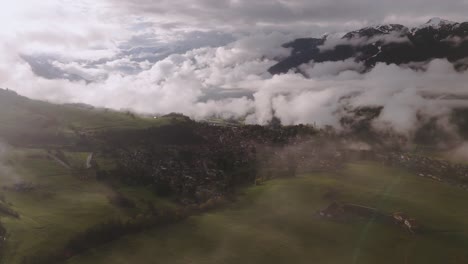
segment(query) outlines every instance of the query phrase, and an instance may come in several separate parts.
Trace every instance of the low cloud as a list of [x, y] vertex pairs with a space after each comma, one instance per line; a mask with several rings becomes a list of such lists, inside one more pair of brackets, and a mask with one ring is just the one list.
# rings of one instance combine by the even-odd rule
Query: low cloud
[[11, 150], [9, 146], [6, 144], [0, 141], [0, 182], [1, 184], [12, 183], [10, 182], [16, 183], [21, 181], [22, 177], [19, 175], [12, 169], [11, 164], [8, 164], [8, 154], [9, 156]]
[[452, 36], [450, 37], [449, 37], [444, 40], [443, 41], [448, 43], [455, 47], [458, 47], [465, 43], [468, 43], [468, 37], [464, 37], [464, 38], [457, 36]]
[[448, 152], [448, 157], [458, 162], [462, 162], [464, 163], [468, 162], [468, 142], [464, 142], [455, 148], [449, 151]]
[[[372, 124], [376, 129], [410, 135], [420, 126], [422, 121], [432, 118], [445, 120], [453, 107], [468, 107], [466, 84], [468, 80], [467, 74], [455, 71], [453, 65], [446, 60], [438, 59], [419, 67], [426, 70], [416, 71], [407, 66], [387, 65], [379, 62], [370, 72], [362, 73], [363, 65], [352, 60], [303, 64], [300, 69], [309, 77], [294, 73], [273, 76], [267, 71], [278, 59], [288, 55], [291, 51], [280, 46], [291, 40], [291, 35], [276, 33], [264, 33], [245, 36], [225, 46], [196, 48], [179, 54], [173, 54], [153, 63], [148, 61], [135, 61], [127, 57], [102, 61], [99, 67], [95, 66], [93, 60], [88, 64], [58, 60], [51, 62], [53, 66], [69, 74], [86, 77], [82, 80], [43, 78], [34, 73], [31, 65], [14, 53], [2, 52], [3, 63], [0, 67], [0, 82], [3, 87], [13, 89], [26, 96], [56, 102], [81, 102], [116, 109], [130, 109], [142, 113], [161, 114], [179, 112], [196, 119], [208, 118], [213, 116], [244, 119], [247, 123], [266, 124], [275, 115], [286, 125], [297, 124], [314, 124], [320, 127], [331, 126], [342, 129], [340, 121], [343, 116], [349, 115], [348, 110], [366, 106], [383, 106], [381, 114]], [[15, 50], [15, 46], [3, 45], [0, 50]]]
[[398, 32], [388, 34], [380, 35], [369, 38], [370, 37], [364, 37], [342, 38], [327, 38], [324, 44], [318, 47], [322, 52], [325, 51], [332, 50], [336, 47], [342, 45], [349, 45], [355, 47], [359, 47], [379, 42], [383, 44], [398, 43], [410, 43], [410, 40], [405, 36], [403, 36]]
[[341, 73], [347, 71], [351, 71], [351, 75], [354, 72], [363, 72], [366, 68], [363, 62], [357, 62], [352, 58], [342, 61], [332, 61], [320, 63], [316, 63], [312, 62], [300, 66], [299, 68], [307, 77], [315, 79], [324, 78], [328, 78], [332, 76], [336, 76]]

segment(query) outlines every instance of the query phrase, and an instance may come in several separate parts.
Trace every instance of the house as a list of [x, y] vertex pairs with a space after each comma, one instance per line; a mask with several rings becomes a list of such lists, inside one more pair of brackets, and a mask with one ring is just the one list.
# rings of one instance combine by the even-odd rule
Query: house
[[408, 217], [407, 215], [401, 212], [396, 212], [392, 214], [392, 218], [394, 219], [396, 223], [400, 224], [404, 224], [404, 221], [409, 218]]
[[415, 219], [406, 219], [404, 222], [405, 227], [407, 227], [409, 231], [414, 233], [414, 230], [415, 232], [418, 228], [418, 225]]
[[400, 212], [396, 212], [392, 214], [392, 218], [394, 219], [396, 223], [401, 225], [406, 228], [411, 232], [413, 232], [419, 228], [419, 226], [414, 218], [410, 218], [405, 214]]
[[336, 202], [332, 202], [327, 208], [320, 211], [319, 210], [319, 214], [320, 216], [330, 218], [340, 216], [344, 213], [344, 211], [343, 206]]

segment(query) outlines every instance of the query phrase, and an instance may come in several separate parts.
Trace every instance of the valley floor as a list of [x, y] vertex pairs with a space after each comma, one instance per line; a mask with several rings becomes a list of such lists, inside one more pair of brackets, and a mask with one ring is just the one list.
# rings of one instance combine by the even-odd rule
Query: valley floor
[[[468, 263], [468, 210], [466, 206], [468, 192], [456, 187], [413, 175], [407, 172], [373, 163], [353, 163], [336, 172], [304, 174], [292, 179], [281, 179], [269, 181], [259, 186], [250, 187], [240, 194], [239, 199], [222, 210], [191, 217], [180, 223], [138, 234], [126, 236], [109, 244], [94, 249], [69, 260], [67, 264], [130, 263], [181, 263], [318, 263], [322, 264], [347, 263], [359, 264], [372, 263]], [[385, 223], [373, 218], [355, 218], [344, 221], [325, 219], [318, 216], [317, 212], [330, 204], [331, 200], [326, 195], [331, 189], [336, 194], [333, 200], [370, 206], [387, 213], [401, 211], [411, 215], [426, 228], [426, 232], [414, 234], [392, 223]]]

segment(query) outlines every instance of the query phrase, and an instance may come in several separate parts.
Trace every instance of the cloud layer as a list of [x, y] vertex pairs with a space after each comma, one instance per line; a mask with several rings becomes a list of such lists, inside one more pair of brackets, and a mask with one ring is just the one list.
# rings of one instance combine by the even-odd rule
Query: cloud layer
[[[321, 127], [329, 125], [339, 128], [341, 118], [349, 114], [344, 110], [367, 106], [384, 106], [382, 114], [374, 123], [374, 127], [385, 130], [391, 128], [400, 133], [409, 133], [416, 129], [421, 115], [426, 118], [447, 116], [451, 108], [468, 106], [467, 101], [458, 98], [466, 98], [468, 94], [466, 87], [468, 75], [455, 71], [452, 64], [444, 60], [435, 60], [426, 65], [427, 71], [415, 71], [409, 68], [392, 65], [379, 64], [369, 72], [361, 74], [362, 65], [351, 60], [303, 65], [303, 70], [308, 73], [310, 79], [295, 73], [272, 76], [266, 70], [275, 63], [274, 58], [287, 54], [287, 50], [278, 47], [285, 41], [286, 36], [279, 34], [266, 35], [246, 38], [223, 47], [195, 49], [183, 54], [172, 55], [156, 63], [151, 67], [135, 75], [123, 75], [119, 73], [112, 73], [104, 80], [88, 83], [84, 81], [50, 80], [36, 77], [25, 65], [22, 73], [17, 73], [23, 83], [17, 89], [21, 93], [37, 98], [63, 102], [86, 102], [94, 105], [120, 109], [131, 109], [143, 113], [161, 113], [180, 112], [197, 119], [201, 119], [216, 116], [227, 118], [241, 118], [250, 123], [266, 124], [275, 114], [285, 124], [315, 124]], [[11, 84], [16, 85], [20, 79], [12, 79]]]
[[235, 29], [252, 26], [263, 27], [283, 25], [298, 27], [302, 25], [314, 25], [329, 26], [346, 23], [386, 22], [398, 19], [400, 23], [408, 24], [425, 22], [429, 17], [438, 16], [453, 19], [462, 19], [466, 16], [467, 2], [462, 0], [437, 1], [433, 0], [413, 0], [409, 1], [399, 0], [392, 1], [378, 0], [349, 0], [345, 1], [339, 0], [290, 0], [286, 1], [278, 0], [190, 0], [172, 1], [166, 0], [160, 1], [156, 4], [150, 0], [110, 0], [124, 10], [130, 10], [134, 13], [143, 14], [150, 17], [157, 16], [159, 20], [171, 21], [175, 25], [181, 26], [184, 22], [201, 27], [210, 27], [217, 26], [225, 28], [234, 27]]
[[340, 128], [340, 119], [350, 114], [349, 109], [365, 106], [383, 106], [382, 114], [373, 124], [375, 128], [386, 130], [390, 128], [404, 134], [412, 133], [421, 119], [435, 117], [445, 120], [450, 109], [467, 105], [463, 98], [468, 96], [465, 86], [468, 76], [454, 71], [451, 64], [443, 60], [435, 60], [426, 65], [427, 71], [415, 71], [405, 67], [379, 64], [371, 71], [361, 75], [364, 65], [351, 61], [302, 64], [301, 69], [309, 78], [294, 73], [272, 76], [266, 71], [280, 58], [288, 55], [290, 51], [280, 45], [300, 36], [319, 35], [327, 31], [336, 32], [354, 29], [373, 23], [396, 22], [411, 25], [423, 22], [435, 15], [454, 20], [461, 20], [468, 10], [467, 1], [399, 1], [354, 0], [350, 1], [312, 1], [300, 0], [284, 1], [208, 0], [160, 1], [156, 4], [148, 0], [106, 0], [97, 4], [92, 1], [47, 0], [43, 1], [19, 0], [9, 5], [11, 10], [0, 12], [2, 18], [11, 22], [11, 28], [0, 33], [0, 86], [10, 88], [30, 97], [59, 102], [81, 102], [117, 109], [130, 109], [142, 113], [163, 114], [178, 111], [199, 120], [213, 116], [240, 118], [249, 123], [265, 124], [275, 115], [285, 124], [308, 123], [323, 127], [329, 125]]

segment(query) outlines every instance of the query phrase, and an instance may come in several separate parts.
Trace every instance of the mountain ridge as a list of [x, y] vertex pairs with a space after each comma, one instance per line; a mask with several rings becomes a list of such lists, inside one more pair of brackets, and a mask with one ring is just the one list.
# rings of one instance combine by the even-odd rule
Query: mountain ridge
[[298, 67], [305, 63], [314, 62], [340, 61], [353, 58], [357, 62], [363, 62], [367, 70], [372, 69], [377, 63], [398, 64], [406, 64], [414, 62], [423, 62], [435, 59], [446, 59], [454, 64], [456, 70], [467, 70], [468, 62], [463, 60], [468, 57], [468, 22], [459, 23], [438, 18], [434, 18], [419, 27], [410, 28], [400, 24], [385, 24], [366, 27], [346, 33], [340, 39], [326, 35], [320, 38], [300, 38], [284, 44], [283, 48], [291, 48], [291, 55], [280, 61], [268, 70], [272, 75], [286, 73], [292, 70], [300, 72]]

